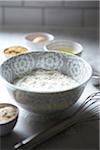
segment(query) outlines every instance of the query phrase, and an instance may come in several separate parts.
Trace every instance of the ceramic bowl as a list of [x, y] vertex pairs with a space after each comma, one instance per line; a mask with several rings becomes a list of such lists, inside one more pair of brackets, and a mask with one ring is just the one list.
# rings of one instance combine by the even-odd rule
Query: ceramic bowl
[[[53, 40], [54, 40], [54, 36], [52, 34], [44, 32], [32, 32], [34, 33], [30, 33], [25, 36], [25, 40], [28, 47], [32, 50], [34, 50], [34, 51], [43, 49], [44, 45]], [[34, 39], [41, 37], [42, 37], [42, 36], [47, 38], [47, 40], [43, 42], [39, 42], [39, 39], [37, 39], [37, 41]]]
[[[46, 52], [40, 51], [42, 52], [31, 52], [13, 57], [4, 62], [0, 67], [0, 73], [4, 83], [7, 88], [9, 92], [22, 107], [29, 110], [30, 111], [40, 114], [52, 114], [60, 112], [67, 109], [68, 108], [76, 102], [81, 95], [86, 85], [92, 74], [92, 70], [89, 64], [84, 60], [80, 57], [72, 54], [55, 52]], [[74, 79], [79, 82], [78, 86], [68, 90], [64, 90], [60, 89], [59, 91], [45, 92], [38, 91], [33, 91], [25, 90], [16, 86], [12, 83], [16, 78], [19, 78], [26, 74], [30, 73], [33, 69], [37, 69], [40, 68], [52, 70], [58, 70]]]
[[54, 51], [52, 50], [56, 51], [65, 52], [74, 54], [80, 56], [82, 55], [83, 49], [82, 45], [76, 42], [67, 40], [54, 40], [56, 41], [52, 41], [47, 44], [44, 46], [44, 50], [49, 51]]
[[9, 119], [10, 120], [4, 121], [1, 122], [0, 120], [0, 136], [3, 136], [8, 134], [12, 131], [16, 124], [18, 118], [19, 112], [18, 108], [14, 105], [7, 103], [0, 103], [0, 108], [3, 107], [7, 106], [8, 107], [13, 107], [14, 108], [16, 113], [14, 117]]

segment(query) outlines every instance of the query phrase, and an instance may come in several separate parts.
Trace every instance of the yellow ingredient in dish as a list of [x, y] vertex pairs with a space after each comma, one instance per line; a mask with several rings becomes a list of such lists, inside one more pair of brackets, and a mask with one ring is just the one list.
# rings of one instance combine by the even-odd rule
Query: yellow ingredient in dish
[[5, 55], [6, 54], [13, 54], [11, 55], [16, 54], [22, 53], [27, 51], [27, 48], [20, 46], [15, 46], [7, 48], [4, 50]]
[[16, 116], [16, 109], [14, 107], [10, 106], [6, 105], [8, 106], [4, 105], [2, 106], [0, 106], [0, 122], [4, 122], [8, 121], [12, 119]]

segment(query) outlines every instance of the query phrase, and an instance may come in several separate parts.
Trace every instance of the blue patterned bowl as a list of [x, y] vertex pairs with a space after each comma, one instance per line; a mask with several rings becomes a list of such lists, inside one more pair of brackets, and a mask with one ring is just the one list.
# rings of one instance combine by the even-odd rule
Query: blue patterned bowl
[[[30, 52], [16, 56], [13, 57], [5, 61], [0, 67], [0, 73], [3, 80], [9, 92], [22, 107], [29, 110], [30, 111], [40, 114], [49, 114], [61, 112], [65, 110], [75, 103], [81, 95], [86, 85], [92, 74], [92, 70], [89, 64], [81, 58], [78, 56], [71, 54], [55, 52], [46, 52], [40, 51], [42, 52]], [[24, 75], [29, 73], [34, 69], [38, 68], [37, 69], [39, 68], [55, 70], [59, 70], [65, 74], [66, 74], [74, 79], [79, 82], [79, 86], [73, 88], [68, 90], [63, 90], [48, 92], [33, 91], [25, 90], [14, 85], [12, 84], [13, 80]]]

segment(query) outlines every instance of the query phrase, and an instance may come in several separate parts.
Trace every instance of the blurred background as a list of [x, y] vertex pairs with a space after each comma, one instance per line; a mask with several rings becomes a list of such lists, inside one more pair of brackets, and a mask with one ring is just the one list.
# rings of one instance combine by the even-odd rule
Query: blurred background
[[90, 1], [81, 1], [83, 0], [78, 1], [74, 0], [75, 1], [59, 0], [50, 0], [52, 1], [46, 0], [34, 0], [30, 1], [26, 0], [18, 0], [11, 1], [7, 0], [7, 1], [0, 0], [0, 27], [3, 26], [47, 26], [53, 26], [60, 27], [58, 26], [71, 27], [95, 27], [97, 28], [99, 24], [99, 0], [98, 1], [94, 0]]

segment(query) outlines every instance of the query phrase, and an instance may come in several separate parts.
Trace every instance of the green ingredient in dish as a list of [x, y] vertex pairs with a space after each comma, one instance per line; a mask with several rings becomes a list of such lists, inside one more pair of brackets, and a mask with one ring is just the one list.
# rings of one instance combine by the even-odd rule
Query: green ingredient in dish
[[70, 53], [72, 54], [76, 54], [72, 51], [70, 50], [60, 50], [58, 51]]

